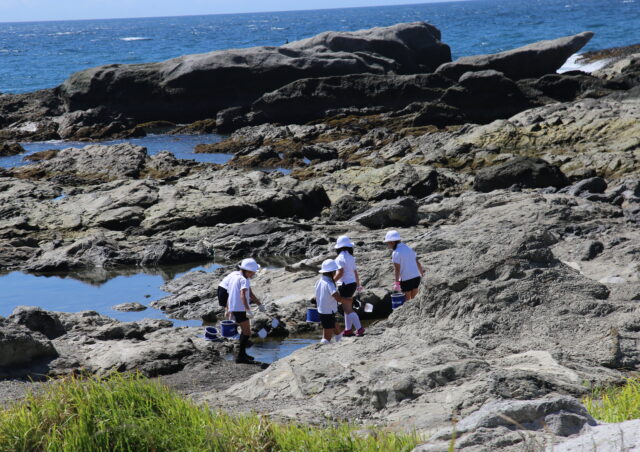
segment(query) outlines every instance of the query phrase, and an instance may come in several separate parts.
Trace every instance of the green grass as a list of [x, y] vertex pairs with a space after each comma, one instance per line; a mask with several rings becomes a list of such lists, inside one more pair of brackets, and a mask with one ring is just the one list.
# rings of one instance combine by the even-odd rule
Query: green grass
[[621, 422], [628, 420], [640, 418], [640, 378], [629, 378], [626, 384], [619, 387], [599, 388], [594, 390], [591, 396], [583, 399], [583, 403], [591, 415], [596, 419], [601, 421], [610, 423]]
[[417, 435], [402, 435], [386, 432], [382, 429], [368, 430], [346, 424], [325, 428], [296, 424], [281, 424], [255, 414], [237, 416], [216, 412], [192, 402], [158, 383], [140, 376], [115, 374], [105, 379], [93, 377], [85, 379], [71, 378], [51, 383], [43, 392], [28, 395], [25, 399], [0, 413], [0, 452], [36, 451], [58, 452], [179, 451], [227, 451], [232, 452], [319, 451], [325, 452], [411, 451], [419, 442]]

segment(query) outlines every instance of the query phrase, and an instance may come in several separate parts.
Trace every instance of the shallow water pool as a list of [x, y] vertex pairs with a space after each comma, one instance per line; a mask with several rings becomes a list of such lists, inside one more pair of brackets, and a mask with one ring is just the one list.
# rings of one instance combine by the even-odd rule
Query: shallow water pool
[[16, 156], [0, 157], [0, 167], [6, 168], [24, 165], [30, 163], [23, 160], [25, 156], [38, 152], [51, 149], [62, 149], [71, 147], [80, 148], [92, 144], [112, 145], [127, 142], [145, 147], [150, 155], [154, 155], [164, 150], [171, 151], [178, 159], [191, 159], [199, 162], [223, 164], [232, 158], [233, 154], [209, 154], [195, 153], [194, 149], [197, 144], [206, 143], [216, 143], [225, 138], [217, 134], [189, 135], [167, 135], [157, 134], [139, 138], [122, 139], [93, 142], [82, 142], [58, 140], [39, 142], [28, 142], [20, 143], [27, 152]]
[[[18, 272], [14, 272], [0, 276], [0, 316], [7, 316], [19, 305], [37, 306], [46, 310], [68, 312], [77, 312], [85, 310], [94, 310], [104, 315], [123, 321], [136, 321], [145, 318], [167, 318], [163, 312], [149, 307], [150, 302], [169, 295], [160, 289], [163, 284], [189, 271], [203, 270], [209, 272], [221, 267], [218, 263], [195, 267], [171, 266], [150, 270], [133, 269], [129, 271], [112, 272], [99, 270], [93, 272], [73, 273], [62, 275], [37, 275]], [[137, 302], [147, 306], [146, 310], [139, 312], [122, 312], [111, 309], [115, 305], [127, 302]], [[203, 322], [194, 320], [184, 321], [171, 319], [175, 326], [200, 326]]]
[[[264, 339], [254, 338], [251, 339], [254, 344], [251, 348], [247, 349], [247, 353], [255, 358], [256, 361], [269, 364], [287, 356], [299, 349], [319, 342], [322, 333], [318, 333], [317, 337], [306, 336], [304, 337], [268, 338]], [[235, 356], [230, 354], [225, 357], [228, 360], [234, 360]]]

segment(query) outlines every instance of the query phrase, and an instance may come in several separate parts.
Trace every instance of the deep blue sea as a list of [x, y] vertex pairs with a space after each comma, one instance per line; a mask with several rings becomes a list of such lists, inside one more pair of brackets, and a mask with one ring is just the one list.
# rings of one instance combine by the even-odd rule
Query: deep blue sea
[[17, 23], [0, 23], [0, 92], [16, 93], [57, 86], [74, 71], [109, 63], [134, 63], [164, 60], [182, 55], [223, 49], [264, 45], [277, 45], [311, 36], [327, 30], [355, 30], [410, 21], [428, 21], [442, 30], [443, 41], [450, 45], [454, 57], [502, 51], [536, 41], [592, 30], [597, 34], [585, 50], [591, 50], [640, 43], [640, 0], [477, 0], [473, 1], [397, 6], [269, 13], [130, 19]]

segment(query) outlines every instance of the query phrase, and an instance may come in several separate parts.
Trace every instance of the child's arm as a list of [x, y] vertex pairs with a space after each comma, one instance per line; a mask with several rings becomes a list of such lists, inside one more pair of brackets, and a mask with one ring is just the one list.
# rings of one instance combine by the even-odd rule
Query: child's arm
[[421, 277], [425, 276], [424, 275], [424, 270], [422, 266], [417, 257], [416, 256], [416, 261]]
[[242, 289], [241, 290], [241, 298], [244, 305], [246, 311], [248, 312], [251, 310], [249, 306], [249, 303], [247, 297], [247, 293], [248, 289], [244, 288]]
[[394, 282], [399, 282], [400, 280], [400, 264], [394, 263], [394, 267], [395, 273], [394, 278]]
[[250, 298], [251, 302], [256, 303], [254, 304], [260, 305], [262, 304], [252, 290], [249, 289], [250, 294]]
[[335, 280], [333, 281], [339, 281], [342, 277], [344, 274], [344, 269], [342, 268], [340, 268], [336, 273], [333, 279]]

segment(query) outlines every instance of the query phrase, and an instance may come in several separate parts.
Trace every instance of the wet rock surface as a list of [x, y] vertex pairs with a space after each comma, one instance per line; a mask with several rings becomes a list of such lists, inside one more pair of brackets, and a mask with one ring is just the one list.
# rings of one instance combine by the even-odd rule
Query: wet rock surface
[[[592, 386], [618, 383], [639, 367], [640, 287], [638, 271], [640, 208], [640, 60], [631, 53], [594, 74], [554, 72], [564, 60], [590, 39], [590, 32], [507, 52], [446, 64], [433, 74], [447, 50], [436, 30], [422, 23], [348, 34], [330, 33], [283, 47], [222, 52], [133, 67], [115, 66], [76, 73], [61, 90], [0, 97], [0, 140], [113, 136], [157, 131], [210, 132], [219, 126], [233, 133], [219, 143], [198, 145], [198, 152], [234, 153], [230, 163], [217, 165], [176, 159], [169, 151], [151, 157], [144, 148], [128, 144], [44, 151], [24, 166], [0, 170], [0, 271], [64, 272], [93, 281], [106, 281], [113, 269], [152, 269], [165, 264], [223, 263], [224, 269], [189, 272], [163, 286], [168, 295], [151, 303], [171, 318], [218, 323], [225, 312], [216, 299], [216, 285], [242, 258], [254, 256], [265, 266], [251, 286], [268, 308], [253, 319], [254, 334], [263, 327], [272, 338], [318, 331], [305, 321], [321, 261], [335, 255], [334, 240], [345, 233], [354, 241], [362, 286], [361, 304], [370, 303], [374, 311], [361, 316], [380, 319], [364, 335], [327, 346], [309, 345], [263, 370], [230, 367], [221, 357], [233, 349], [228, 342], [204, 342], [201, 329], [173, 328], [167, 320], [119, 322], [91, 311], [73, 314], [21, 307], [0, 322], [1, 376], [64, 375], [81, 370], [98, 374], [134, 370], [166, 378], [199, 401], [232, 410], [254, 410], [284, 419], [315, 423], [341, 418], [423, 432], [433, 438], [416, 450], [447, 450], [453, 420], [457, 420], [459, 450], [516, 450], [536, 446], [566, 450], [614, 441], [614, 427], [595, 425], [578, 401]], [[204, 96], [185, 114], [196, 123], [178, 127], [158, 109], [164, 121], [139, 124], [156, 100], [148, 91], [158, 88], [185, 102], [207, 84], [189, 71], [206, 64], [228, 70], [234, 57], [245, 56], [244, 69], [257, 57], [266, 57], [265, 69], [313, 53], [321, 68], [276, 80], [268, 78], [239, 104], [208, 105]], [[419, 297], [392, 312], [390, 301], [393, 268], [383, 239], [386, 228], [398, 228], [406, 242], [416, 250], [426, 270]], [[135, 106], [115, 96], [102, 101], [113, 89], [109, 73], [149, 101]], [[185, 69], [163, 79], [158, 68], [184, 63]], [[319, 70], [337, 61], [342, 73]], [[625, 432], [636, 427], [632, 423], [619, 426]], [[518, 63], [527, 57], [535, 67]]]

